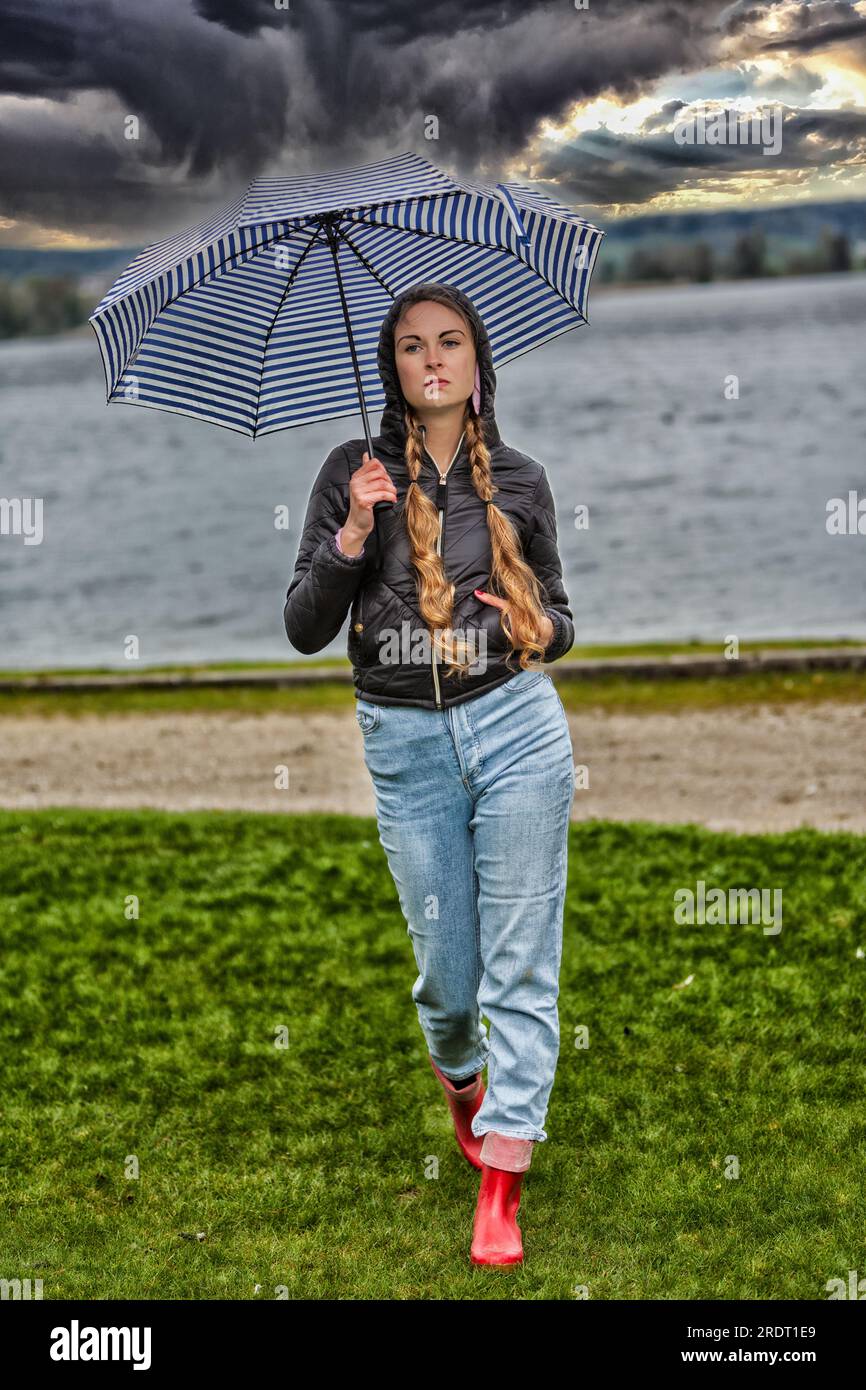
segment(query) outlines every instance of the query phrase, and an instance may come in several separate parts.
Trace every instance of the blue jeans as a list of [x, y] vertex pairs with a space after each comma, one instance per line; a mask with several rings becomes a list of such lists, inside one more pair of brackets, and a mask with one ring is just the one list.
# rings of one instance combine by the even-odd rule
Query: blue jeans
[[[559, 1053], [558, 999], [570, 811], [574, 793], [574, 764], [566, 714], [549, 674], [525, 670], [489, 692], [441, 711], [356, 700], [356, 717], [363, 735], [364, 758], [374, 786], [379, 834], [408, 927], [419, 974], [411, 992], [430, 1054], [445, 1075], [458, 1082], [488, 1066], [487, 1093], [471, 1124], [477, 1138], [491, 1131], [523, 1140], [545, 1141], [544, 1122]], [[491, 1022], [491, 1042], [481, 1015]]]

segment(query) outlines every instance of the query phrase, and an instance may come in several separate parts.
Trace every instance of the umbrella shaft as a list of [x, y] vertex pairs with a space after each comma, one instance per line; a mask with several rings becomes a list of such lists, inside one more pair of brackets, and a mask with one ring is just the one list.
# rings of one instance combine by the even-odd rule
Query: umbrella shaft
[[[348, 307], [339, 264], [338, 251], [338, 239], [329, 219], [324, 226], [333, 257], [337, 284], [341, 302], [358, 393], [369, 458], [373, 457], [372, 439], [364, 395], [359, 364], [352, 331]], [[378, 567], [381, 567], [383, 556], [378, 517], [380, 512], [391, 510], [393, 503], [382, 501], [374, 504], [373, 509]]]
[[355, 377], [358, 391], [361, 412], [369, 455], [373, 456], [372, 440], [364, 396], [359, 363], [354, 341], [347, 302], [338, 259], [338, 239], [329, 223], [325, 228], [334, 261], [337, 284], [341, 302]]

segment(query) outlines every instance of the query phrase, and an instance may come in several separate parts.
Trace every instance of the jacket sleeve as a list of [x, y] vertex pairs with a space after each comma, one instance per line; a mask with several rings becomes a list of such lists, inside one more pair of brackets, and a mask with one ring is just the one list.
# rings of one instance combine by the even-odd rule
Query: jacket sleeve
[[543, 661], [548, 664], [567, 654], [574, 644], [573, 617], [563, 582], [561, 561], [557, 544], [557, 527], [555, 505], [545, 470], [543, 466], [533, 497], [531, 522], [525, 557], [539, 580], [546, 595], [544, 608], [554, 625], [553, 637], [543, 656]]
[[349, 462], [344, 446], [337, 446], [326, 459], [319, 473], [309, 499], [293, 577], [289, 586], [284, 611], [285, 630], [290, 643], [300, 652], [310, 655], [323, 649], [338, 635], [368, 564], [368, 555], [349, 556], [342, 553], [336, 542], [336, 534], [347, 520], [349, 509]]

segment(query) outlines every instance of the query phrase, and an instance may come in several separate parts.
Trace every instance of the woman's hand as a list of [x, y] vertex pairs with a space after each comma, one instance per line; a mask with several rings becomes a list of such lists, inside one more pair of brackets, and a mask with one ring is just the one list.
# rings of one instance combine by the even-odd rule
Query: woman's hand
[[371, 457], [364, 451], [362, 466], [351, 475], [349, 486], [350, 496], [350, 510], [341, 538], [341, 544], [347, 553], [358, 553], [375, 525], [373, 505], [381, 501], [397, 502], [397, 492], [389, 474], [380, 460]]
[[[508, 609], [508, 602], [484, 591], [476, 589], [474, 593], [481, 600], [504, 611]], [[555, 628], [551, 619], [545, 613], [544, 618], [544, 626], [539, 639], [546, 650], [553, 639]]]

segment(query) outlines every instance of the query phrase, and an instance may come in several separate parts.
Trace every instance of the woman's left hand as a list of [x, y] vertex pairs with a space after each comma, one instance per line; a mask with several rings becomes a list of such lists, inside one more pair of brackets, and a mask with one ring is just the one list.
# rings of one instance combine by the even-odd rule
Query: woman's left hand
[[[508, 602], [484, 591], [476, 589], [474, 593], [480, 600], [498, 608], [502, 611], [507, 610]], [[549, 646], [553, 638], [555, 629], [552, 621], [545, 613], [544, 618], [545, 627], [542, 631], [540, 639], [545, 649]]]

